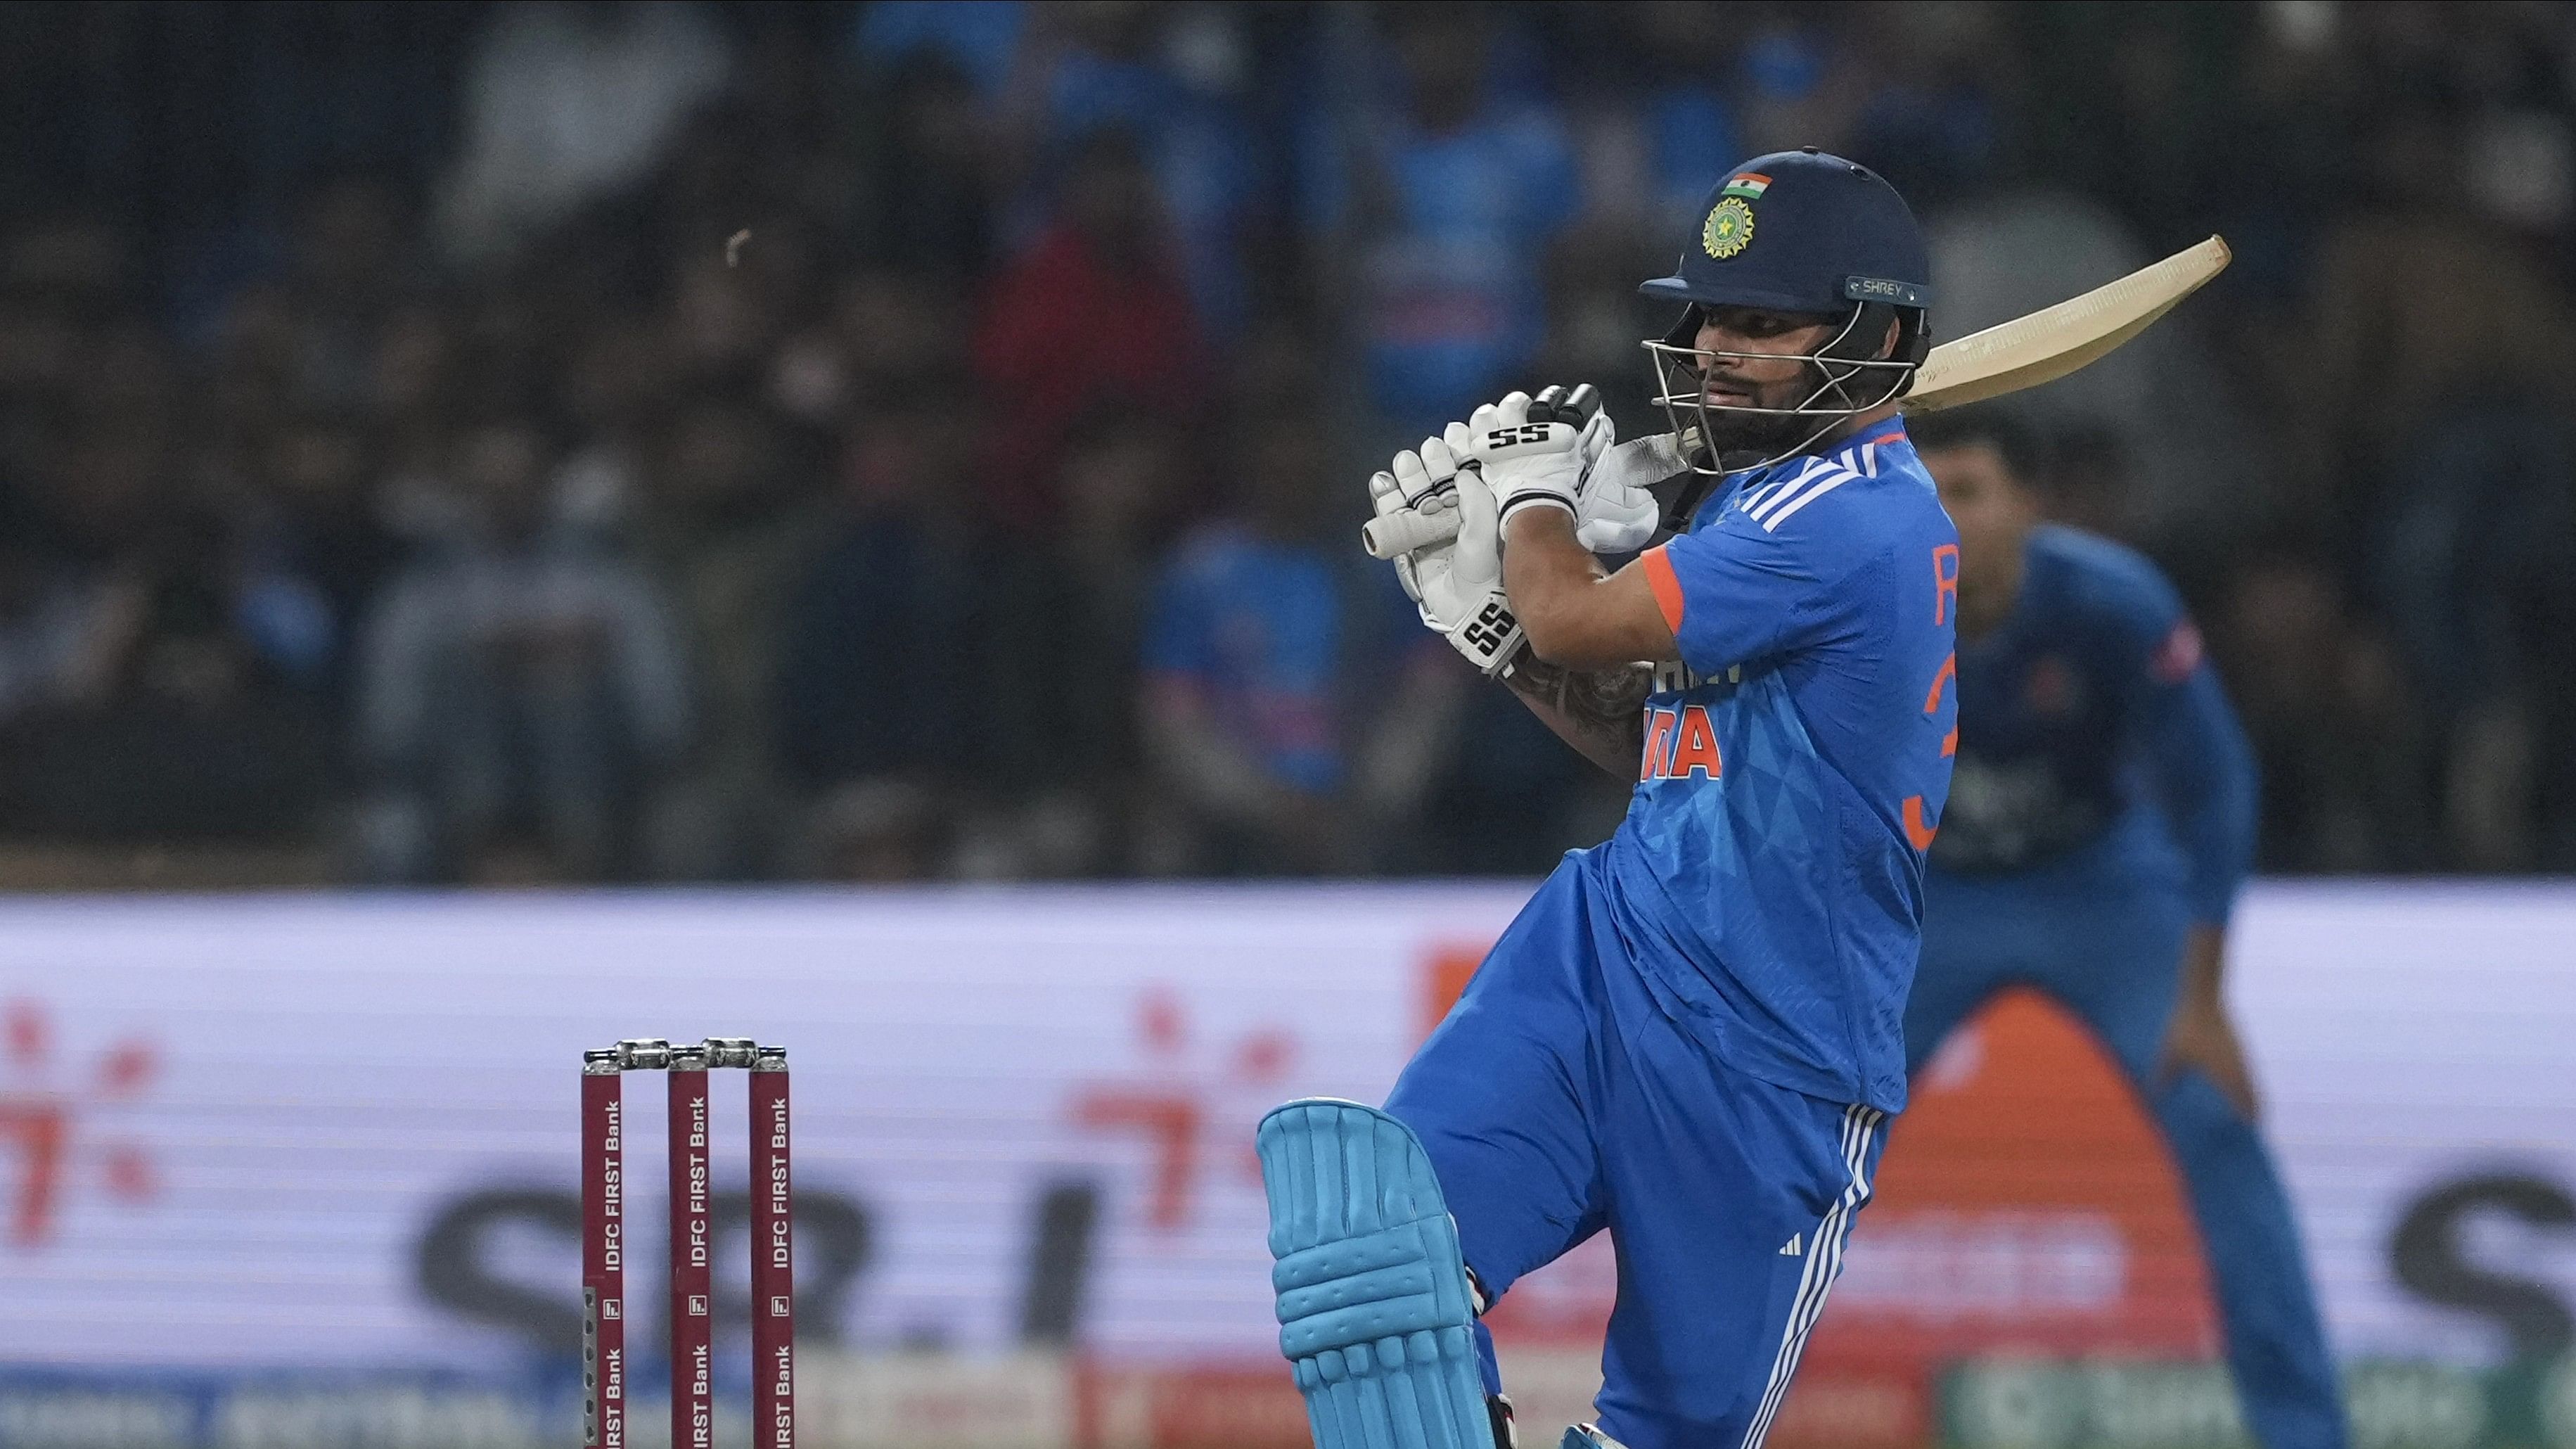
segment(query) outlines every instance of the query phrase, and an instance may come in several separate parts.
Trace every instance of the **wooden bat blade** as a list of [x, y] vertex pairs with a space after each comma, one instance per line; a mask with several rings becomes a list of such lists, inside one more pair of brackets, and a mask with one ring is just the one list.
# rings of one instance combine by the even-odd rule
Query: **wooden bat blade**
[[1902, 406], [1909, 412], [1927, 412], [1959, 406], [2040, 385], [2076, 371], [2121, 346], [2225, 269], [2232, 255], [2221, 237], [2213, 236], [2199, 244], [2084, 294], [1932, 349]]

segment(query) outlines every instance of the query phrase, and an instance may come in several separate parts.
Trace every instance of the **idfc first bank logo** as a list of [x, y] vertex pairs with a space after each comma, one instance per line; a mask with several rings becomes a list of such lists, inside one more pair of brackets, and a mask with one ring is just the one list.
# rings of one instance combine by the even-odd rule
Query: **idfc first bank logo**
[[126, 1203], [143, 1203], [156, 1195], [157, 1177], [142, 1147], [117, 1133], [118, 1111], [145, 1098], [160, 1070], [158, 1049], [147, 1039], [127, 1036], [90, 1055], [75, 1057], [62, 1049], [52, 1015], [36, 1000], [18, 999], [0, 1006], [0, 1238], [17, 1251], [40, 1249], [59, 1236], [69, 1203], [92, 1191]]

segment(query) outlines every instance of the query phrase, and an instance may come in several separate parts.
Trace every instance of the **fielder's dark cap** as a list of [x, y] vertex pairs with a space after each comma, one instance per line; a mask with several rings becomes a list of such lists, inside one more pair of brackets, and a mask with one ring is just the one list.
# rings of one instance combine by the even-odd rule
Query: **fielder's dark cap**
[[1686, 243], [1675, 275], [1643, 283], [1641, 294], [1675, 302], [1840, 314], [1856, 301], [1923, 310], [1931, 301], [1928, 251], [1919, 226], [1903, 198], [1876, 172], [1843, 158], [1809, 148], [1758, 157], [1733, 169], [1710, 194], [1695, 234]]

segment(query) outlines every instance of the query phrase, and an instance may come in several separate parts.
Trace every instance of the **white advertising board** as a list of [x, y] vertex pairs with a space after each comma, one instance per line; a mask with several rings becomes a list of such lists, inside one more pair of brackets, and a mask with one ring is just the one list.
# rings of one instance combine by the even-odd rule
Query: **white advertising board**
[[[1054, 1297], [1072, 1296], [1084, 1342], [1110, 1352], [1260, 1351], [1270, 1336], [1262, 1203], [1247, 1144], [1260, 1111], [1290, 1095], [1382, 1095], [1413, 1040], [1412, 953], [1444, 940], [1486, 941], [1517, 904], [1512, 891], [936, 893], [882, 896], [638, 896], [19, 903], [0, 907], [0, 1006], [8, 1014], [6, 1275], [16, 1311], [0, 1316], [0, 1360], [52, 1364], [494, 1366], [571, 1330], [578, 1053], [621, 1036], [749, 1035], [789, 1046], [796, 1101], [802, 1331], [823, 1341], [1000, 1349], [1022, 1338], [1049, 1192], [1090, 1193], [1090, 1209], [1058, 1203]], [[657, 1076], [627, 1083], [639, 1303], [652, 1301], [662, 1112]], [[740, 1192], [740, 1087], [719, 1079], [719, 1189]]]
[[2232, 993], [2265, 1095], [2266, 1122], [2308, 1244], [2330, 1333], [2341, 1356], [2496, 1364], [2515, 1347], [2508, 1325], [2565, 1325], [2576, 1302], [2576, 888], [2544, 885], [2337, 884], [2258, 887], [2238, 911]]
[[[1258, 1361], [1274, 1342], [1251, 1125], [1270, 1104], [1302, 1093], [1379, 1097], [1420, 1034], [1436, 992], [1512, 915], [1521, 886], [24, 900], [0, 907], [0, 1365], [29, 1372], [383, 1370], [508, 1374], [560, 1358], [574, 1330], [575, 1073], [579, 1050], [622, 1036], [752, 1035], [790, 1047], [798, 1126], [800, 1326], [817, 1353], [935, 1348], [999, 1355], [1067, 1343], [1114, 1362]], [[2489, 1364], [2576, 1298], [2576, 889], [2377, 884], [2257, 886], [2239, 914], [2233, 985], [2339, 1353]], [[1849, 1317], [1939, 1321], [1977, 1308], [1981, 1285], [1921, 1267], [1926, 1242], [1988, 1243], [1974, 1223], [1889, 1225], [1914, 1256], [1873, 1265], [1866, 1217], [1851, 1255]], [[659, 1079], [628, 1085], [637, 1304], [658, 1301]], [[2106, 1294], [2122, 1250], [2080, 1222], [2036, 1228], [2032, 1241], [2081, 1268], [2058, 1287]], [[719, 1189], [739, 1197], [741, 1085], [719, 1084]], [[740, 1312], [740, 1207], [717, 1285]], [[1599, 1263], [1569, 1272], [1574, 1294], [1599, 1296]]]

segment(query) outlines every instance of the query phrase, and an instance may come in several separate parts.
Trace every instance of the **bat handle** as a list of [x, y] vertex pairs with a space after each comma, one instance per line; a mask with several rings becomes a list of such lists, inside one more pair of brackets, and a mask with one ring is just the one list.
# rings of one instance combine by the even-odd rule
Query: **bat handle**
[[1364, 549], [1374, 558], [1388, 560], [1424, 547], [1449, 541], [1457, 534], [1459, 515], [1454, 509], [1429, 517], [1408, 509], [1372, 518], [1361, 529]]

